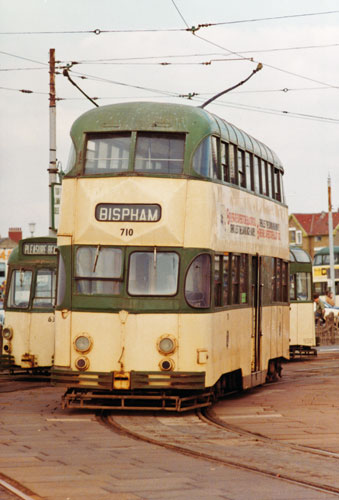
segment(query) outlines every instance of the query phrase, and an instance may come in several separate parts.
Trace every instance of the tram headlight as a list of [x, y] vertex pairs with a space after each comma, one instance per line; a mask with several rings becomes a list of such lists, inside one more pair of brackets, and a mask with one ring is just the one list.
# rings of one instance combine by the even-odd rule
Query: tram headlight
[[157, 342], [157, 348], [160, 353], [166, 355], [173, 353], [176, 349], [177, 346], [176, 339], [170, 335], [166, 334], [159, 338]]
[[78, 336], [77, 336], [74, 341], [74, 346], [76, 350], [77, 351], [81, 353], [85, 353], [89, 352], [92, 347], [93, 342], [92, 341], [91, 337], [87, 335], [82, 334]]
[[80, 371], [84, 371], [88, 369], [90, 365], [90, 362], [88, 358], [84, 356], [80, 357], [78, 357], [75, 361], [75, 365], [78, 370]]
[[4, 339], [9, 340], [13, 337], [13, 329], [10, 327], [5, 327], [3, 330], [2, 334]]
[[167, 359], [163, 359], [159, 362], [159, 366], [162, 371], [171, 371], [173, 370], [175, 365], [173, 360], [169, 358], [165, 358]]

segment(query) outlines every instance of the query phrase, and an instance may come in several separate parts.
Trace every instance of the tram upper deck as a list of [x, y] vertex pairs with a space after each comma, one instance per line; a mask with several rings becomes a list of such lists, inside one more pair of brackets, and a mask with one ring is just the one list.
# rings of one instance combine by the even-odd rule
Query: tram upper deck
[[227, 243], [228, 251], [236, 251], [240, 243], [245, 241], [249, 253], [259, 253], [288, 259], [287, 229], [283, 223], [287, 209], [284, 204], [282, 180], [283, 170], [280, 160], [271, 149], [234, 126], [202, 109], [183, 105], [148, 103], [127, 103], [101, 107], [83, 114], [74, 124], [71, 131], [74, 147], [63, 183], [62, 214], [59, 229], [59, 245], [67, 245], [70, 234], [73, 244], [125, 245], [176, 246], [211, 248], [222, 251]]

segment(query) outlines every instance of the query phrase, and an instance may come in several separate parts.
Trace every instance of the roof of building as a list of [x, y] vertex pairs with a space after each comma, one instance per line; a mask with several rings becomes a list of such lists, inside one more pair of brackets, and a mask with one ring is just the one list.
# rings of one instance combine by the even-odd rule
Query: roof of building
[[16, 247], [18, 243], [17, 242], [13, 240], [8, 237], [4, 238], [0, 238], [0, 248], [5, 249], [12, 249]]
[[[290, 215], [294, 218], [304, 230], [307, 234], [311, 236], [324, 235], [328, 234], [328, 212], [322, 212], [320, 213], [313, 213], [309, 214], [299, 213], [294, 213]], [[339, 212], [332, 212], [333, 226], [334, 230], [339, 224]]]

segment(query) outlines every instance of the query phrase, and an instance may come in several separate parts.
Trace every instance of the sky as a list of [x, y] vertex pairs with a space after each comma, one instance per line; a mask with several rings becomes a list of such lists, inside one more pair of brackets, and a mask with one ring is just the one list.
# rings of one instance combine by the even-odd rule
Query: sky
[[48, 234], [49, 217], [48, 186], [49, 146], [49, 50], [54, 47], [57, 62], [56, 87], [56, 139], [58, 164], [65, 170], [71, 143], [69, 133], [72, 124], [77, 117], [94, 106], [62, 74], [66, 65], [73, 80], [100, 105], [138, 100], [177, 103], [198, 106], [214, 95], [246, 79], [260, 62], [264, 66], [248, 82], [211, 103], [206, 109], [239, 127], [273, 149], [284, 165], [285, 192], [290, 214], [328, 211], [327, 178], [331, 175], [333, 211], [339, 210], [339, 0], [208, 0], [0, 0], [0, 236], [7, 237], [9, 227], [22, 227], [24, 237], [30, 236], [29, 223], [36, 222], [35, 236]]

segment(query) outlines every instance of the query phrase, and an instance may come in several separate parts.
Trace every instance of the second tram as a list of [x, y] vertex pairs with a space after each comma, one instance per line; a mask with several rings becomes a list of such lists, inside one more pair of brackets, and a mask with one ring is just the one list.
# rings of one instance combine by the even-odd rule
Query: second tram
[[[329, 290], [330, 268], [330, 260], [329, 247], [325, 247], [315, 253], [313, 261], [313, 274], [314, 292], [318, 293], [321, 297], [321, 298], [325, 299], [325, 293]], [[339, 306], [339, 246], [334, 246], [334, 262], [335, 284], [336, 306]]]
[[312, 294], [312, 261], [310, 255], [304, 250], [296, 246], [291, 246], [290, 249], [290, 355], [292, 359], [297, 355], [318, 354], [315, 348], [316, 344], [313, 295]]
[[1, 363], [2, 368], [20, 368], [36, 371], [49, 369], [53, 363], [54, 349], [54, 313], [56, 282], [56, 267], [57, 261], [56, 248], [56, 238], [50, 237], [32, 237], [20, 241], [18, 245], [11, 253], [8, 263], [8, 275], [4, 305], [5, 311], [5, 321], [2, 332], [3, 340]]
[[71, 133], [73, 149], [68, 170], [64, 178], [58, 239], [59, 252], [55, 355], [52, 377], [55, 383], [69, 386], [62, 401], [65, 407], [98, 408], [154, 408], [178, 411], [210, 404], [214, 396], [238, 388], [248, 388], [276, 378], [280, 373], [282, 360], [289, 357], [288, 240], [288, 217], [282, 187], [283, 167], [273, 151], [233, 125], [202, 109], [184, 105], [139, 102], [103, 106], [85, 113], [74, 123]]

